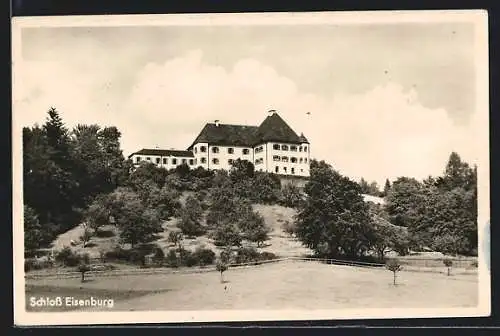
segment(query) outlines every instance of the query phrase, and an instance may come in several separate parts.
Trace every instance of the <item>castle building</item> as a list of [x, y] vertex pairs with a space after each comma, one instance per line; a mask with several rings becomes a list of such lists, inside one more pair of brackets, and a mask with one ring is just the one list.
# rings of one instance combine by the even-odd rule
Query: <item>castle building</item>
[[268, 117], [258, 126], [222, 124], [218, 121], [207, 123], [189, 147], [185, 150], [143, 149], [128, 156], [135, 164], [139, 164], [143, 161], [148, 161], [170, 170], [181, 164], [187, 164], [190, 168], [202, 167], [209, 170], [223, 169], [229, 170], [233, 162], [238, 159], [250, 161], [254, 164], [255, 170], [283, 175], [309, 177], [310, 147], [309, 141], [303, 134], [299, 135], [272, 109]]

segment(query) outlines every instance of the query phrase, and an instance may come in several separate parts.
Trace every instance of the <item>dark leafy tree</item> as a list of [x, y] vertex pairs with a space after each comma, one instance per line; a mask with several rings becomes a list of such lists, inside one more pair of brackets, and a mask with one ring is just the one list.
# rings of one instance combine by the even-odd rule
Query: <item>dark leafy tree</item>
[[181, 208], [180, 215], [180, 219], [177, 225], [184, 235], [189, 236], [198, 236], [204, 233], [205, 229], [201, 223], [203, 211], [200, 201], [196, 198], [192, 196], [188, 196], [186, 200], [185, 206]]
[[396, 276], [397, 272], [401, 271], [402, 267], [398, 260], [396, 259], [389, 259], [386, 263], [386, 269], [392, 272], [393, 272], [393, 285], [396, 285]]
[[444, 264], [447, 268], [447, 275], [450, 276], [451, 266], [452, 268], [453, 263], [451, 259], [444, 259], [443, 262]]
[[332, 257], [343, 256], [354, 258], [360, 257], [372, 248], [375, 238], [375, 232], [368, 206], [364, 201], [358, 184], [341, 175], [324, 162], [311, 161], [310, 179], [305, 187], [307, 197], [303, 206], [296, 217], [297, 224], [296, 229], [296, 235], [304, 245], [315, 250], [317, 254], [325, 254]]
[[24, 206], [24, 245], [26, 251], [33, 251], [39, 249], [46, 241], [47, 237], [47, 233], [39, 222], [38, 217], [33, 209], [27, 206]]

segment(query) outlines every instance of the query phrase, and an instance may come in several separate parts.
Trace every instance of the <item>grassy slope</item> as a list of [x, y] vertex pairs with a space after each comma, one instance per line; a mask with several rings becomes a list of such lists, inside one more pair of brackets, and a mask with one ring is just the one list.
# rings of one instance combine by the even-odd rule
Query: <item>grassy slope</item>
[[[254, 209], [264, 217], [266, 224], [273, 230], [269, 233], [270, 238], [260, 250], [274, 253], [280, 256], [297, 256], [310, 254], [312, 251], [302, 246], [300, 242], [284, 233], [281, 227], [284, 221], [288, 221], [292, 222], [296, 210], [276, 205], [271, 206], [267, 205], [254, 204]], [[92, 257], [99, 257], [99, 251], [111, 249], [118, 243], [118, 236], [107, 238], [92, 237], [90, 246], [84, 249], [82, 244], [72, 247], [76, 252], [86, 252]], [[58, 236], [53, 245], [55, 250], [59, 250], [66, 246], [70, 246], [70, 240], [78, 241], [83, 232], [83, 226], [78, 226]], [[209, 248], [215, 251], [220, 250], [212, 244], [212, 240], [204, 236], [193, 239], [184, 239], [183, 244], [184, 248], [193, 250], [199, 246]], [[172, 247], [167, 241], [168, 233], [172, 230], [176, 230], [176, 224], [179, 219], [173, 218], [163, 224], [164, 229], [159, 238], [155, 243], [165, 250]], [[185, 199], [186, 195], [182, 195], [181, 202]], [[106, 227], [102, 229], [112, 229], [112, 227]], [[252, 245], [256, 247], [254, 244], [246, 243], [248, 245]]]

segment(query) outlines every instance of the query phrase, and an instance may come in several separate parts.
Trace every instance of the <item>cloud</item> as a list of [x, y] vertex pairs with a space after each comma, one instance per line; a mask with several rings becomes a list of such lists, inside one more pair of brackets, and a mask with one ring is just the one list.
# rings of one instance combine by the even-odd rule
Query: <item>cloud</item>
[[404, 175], [420, 178], [441, 173], [452, 150], [458, 151], [465, 160], [475, 160], [474, 133], [472, 127], [456, 126], [449, 118], [446, 109], [431, 109], [421, 104], [416, 90], [405, 91], [402, 85], [395, 82], [382, 84], [362, 93], [354, 94], [338, 92], [330, 96], [300, 91], [296, 83], [269, 66], [255, 59], [241, 59], [228, 68], [205, 62], [201, 50], [193, 50], [185, 55], [160, 63], [150, 63], [134, 72], [130, 90], [126, 95], [104, 94], [98, 90], [122, 68], [101, 66], [99, 74], [61, 62], [30, 63], [23, 76], [16, 113], [23, 125], [32, 123], [35, 119], [42, 123], [47, 107], [54, 106], [64, 111], [63, 119], [69, 124], [82, 123], [101, 123], [118, 125], [123, 134], [123, 147], [126, 153], [145, 147], [155, 146], [185, 148], [191, 143], [206, 122], [218, 119], [225, 123], [258, 125], [266, 116], [267, 110], [274, 108], [298, 133], [303, 132], [310, 139], [312, 155], [316, 158], [326, 160], [343, 173], [356, 179], [361, 177], [383, 183], [386, 177], [392, 179]]

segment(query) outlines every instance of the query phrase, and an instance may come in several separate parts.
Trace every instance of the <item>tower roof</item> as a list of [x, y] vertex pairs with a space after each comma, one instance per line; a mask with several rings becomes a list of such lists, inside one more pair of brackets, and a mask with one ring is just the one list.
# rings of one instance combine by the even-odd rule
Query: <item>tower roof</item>
[[257, 134], [258, 142], [271, 142], [269, 141], [292, 143], [299, 143], [301, 142], [300, 138], [286, 122], [276, 113], [272, 113], [262, 122], [258, 129]]
[[300, 140], [301, 143], [305, 143], [309, 144], [309, 142], [307, 138], [305, 137], [303, 133], [301, 133], [300, 138], [299, 136]]

